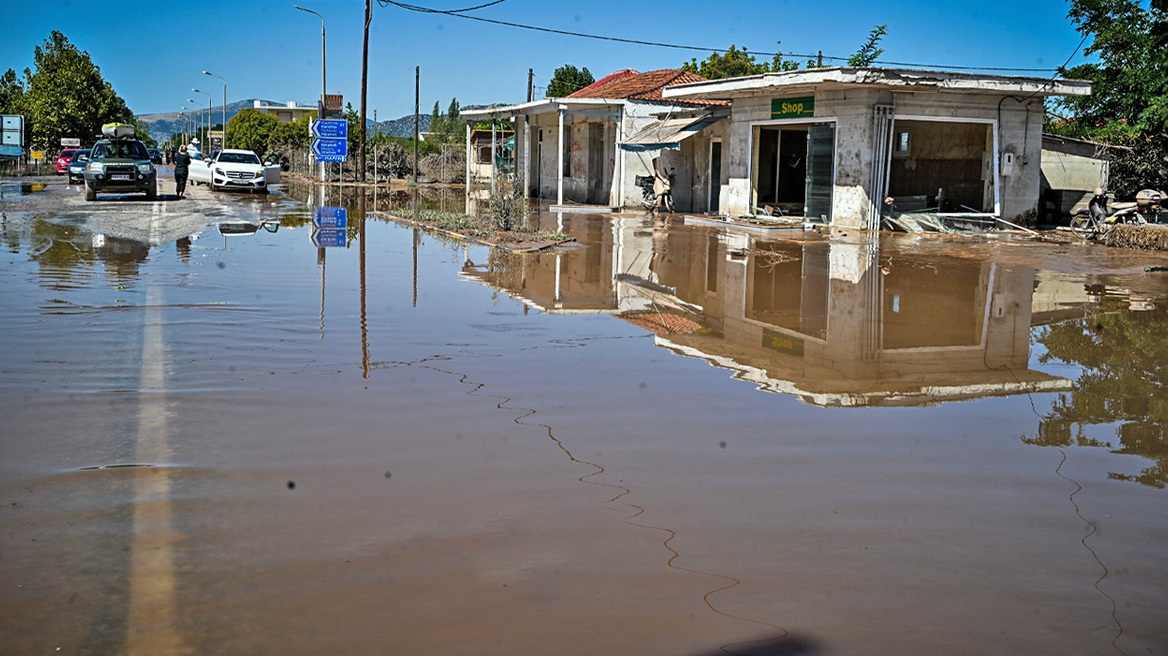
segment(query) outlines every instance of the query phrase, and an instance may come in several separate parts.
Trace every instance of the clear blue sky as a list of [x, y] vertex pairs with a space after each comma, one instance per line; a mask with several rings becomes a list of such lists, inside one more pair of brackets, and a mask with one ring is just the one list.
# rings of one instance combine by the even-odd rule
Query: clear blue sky
[[[135, 114], [177, 111], [193, 97], [205, 108], [207, 97], [191, 93], [192, 87], [211, 93], [216, 106], [222, 102], [222, 82], [202, 74], [205, 69], [226, 78], [228, 103], [247, 98], [314, 101], [320, 94], [320, 19], [292, 7], [297, 3], [324, 15], [327, 35], [328, 90], [360, 106], [363, 0], [168, 0], [105, 2], [94, 0], [0, 0], [0, 71], [32, 67], [34, 48], [57, 29], [88, 54]], [[1082, 39], [1068, 20], [1066, 0], [953, 0], [949, 2], [846, 0], [780, 0], [640, 2], [627, 0], [550, 1], [508, 0], [470, 13], [483, 18], [612, 37], [723, 49], [733, 44], [756, 51], [781, 51], [846, 57], [856, 51], [876, 24], [888, 24], [881, 60], [927, 65], [1052, 69], [1066, 62]], [[623, 67], [643, 71], [677, 67], [692, 58], [704, 59], [708, 53], [580, 38], [493, 25], [444, 15], [419, 13], [392, 6], [382, 7], [373, 0], [369, 61], [368, 115], [383, 120], [412, 114], [415, 66], [421, 66], [421, 112], [430, 113], [436, 100], [444, 112], [453, 96], [463, 105], [525, 101], [528, 68], [534, 68], [537, 86], [545, 85], [556, 68], [566, 63], [588, 68], [597, 79]], [[450, 10], [481, 4], [487, 0], [412, 0], [411, 4]], [[1071, 65], [1085, 60], [1079, 52]]]

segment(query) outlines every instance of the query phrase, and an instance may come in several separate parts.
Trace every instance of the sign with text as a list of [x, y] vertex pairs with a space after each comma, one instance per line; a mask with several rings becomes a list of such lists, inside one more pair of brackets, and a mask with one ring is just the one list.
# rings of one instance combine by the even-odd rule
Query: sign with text
[[60, 140], [62, 147], [68, 147], [79, 148], [81, 144], [81, 140], [78, 138], [66, 138], [62, 137]]
[[12, 158], [19, 157], [22, 153], [22, 148], [18, 145], [0, 145], [0, 156]]
[[342, 228], [314, 228], [311, 234], [311, 240], [314, 246], [319, 248], [330, 247], [346, 247], [346, 231]]
[[771, 119], [783, 119], [807, 117], [814, 117], [814, 96], [788, 98], [772, 99], [771, 104]]
[[347, 120], [341, 119], [316, 119], [310, 125], [310, 132], [313, 137], [325, 139], [347, 139]]
[[346, 209], [338, 207], [323, 206], [313, 207], [312, 225], [316, 228], [345, 228], [347, 225], [347, 213]]
[[767, 329], [763, 329], [762, 346], [766, 348], [797, 357], [803, 357], [804, 353], [804, 342], [802, 339], [790, 336]]
[[24, 117], [20, 115], [0, 115], [0, 127], [2, 127], [2, 132], [0, 132], [0, 145], [22, 147], [24, 146]]
[[330, 139], [318, 138], [313, 140], [311, 148], [317, 162], [339, 162], [344, 161], [347, 155], [347, 139]]

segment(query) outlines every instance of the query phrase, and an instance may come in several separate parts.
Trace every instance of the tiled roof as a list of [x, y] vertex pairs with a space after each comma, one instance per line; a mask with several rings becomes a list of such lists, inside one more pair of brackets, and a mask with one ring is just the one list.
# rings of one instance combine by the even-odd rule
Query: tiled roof
[[583, 96], [579, 95], [608, 84], [622, 78], [640, 74], [635, 69], [624, 69], [615, 72], [569, 95], [569, 97], [592, 97], [590, 96]]
[[[681, 84], [706, 81], [705, 77], [680, 69], [665, 69], [643, 73], [621, 76], [605, 84], [595, 84], [574, 93], [569, 97], [578, 98], [630, 99], [656, 101], [664, 101], [661, 90], [665, 87]], [[700, 99], [687, 99], [682, 101], [672, 100], [668, 102], [679, 102], [683, 104], [708, 105], [727, 105], [728, 101]]]

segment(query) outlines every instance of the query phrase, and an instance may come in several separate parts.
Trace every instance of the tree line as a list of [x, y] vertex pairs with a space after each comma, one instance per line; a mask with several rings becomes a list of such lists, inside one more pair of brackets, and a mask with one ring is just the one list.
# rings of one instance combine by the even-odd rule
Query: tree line
[[26, 68], [21, 77], [10, 67], [0, 78], [0, 113], [25, 116], [28, 146], [56, 151], [62, 138], [77, 138], [87, 145], [99, 138], [102, 125], [115, 121], [136, 125], [139, 139], [148, 145], [155, 145], [144, 123], [137, 119], [109, 82], [104, 79], [99, 68], [86, 51], [79, 50], [61, 32], [54, 30], [43, 43], [34, 49], [34, 68]]

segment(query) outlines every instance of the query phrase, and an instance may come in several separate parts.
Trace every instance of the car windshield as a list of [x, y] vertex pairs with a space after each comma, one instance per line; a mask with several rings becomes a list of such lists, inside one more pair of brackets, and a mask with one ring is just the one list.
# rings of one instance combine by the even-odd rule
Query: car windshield
[[218, 161], [222, 163], [236, 163], [261, 164], [258, 156], [252, 153], [221, 153]]
[[96, 159], [103, 158], [119, 158], [142, 159], [150, 159], [144, 146], [139, 141], [101, 141], [96, 144], [92, 150], [92, 157]]
[[71, 161], [76, 162], [89, 160], [90, 151], [89, 149], [76, 151], [73, 155]]

